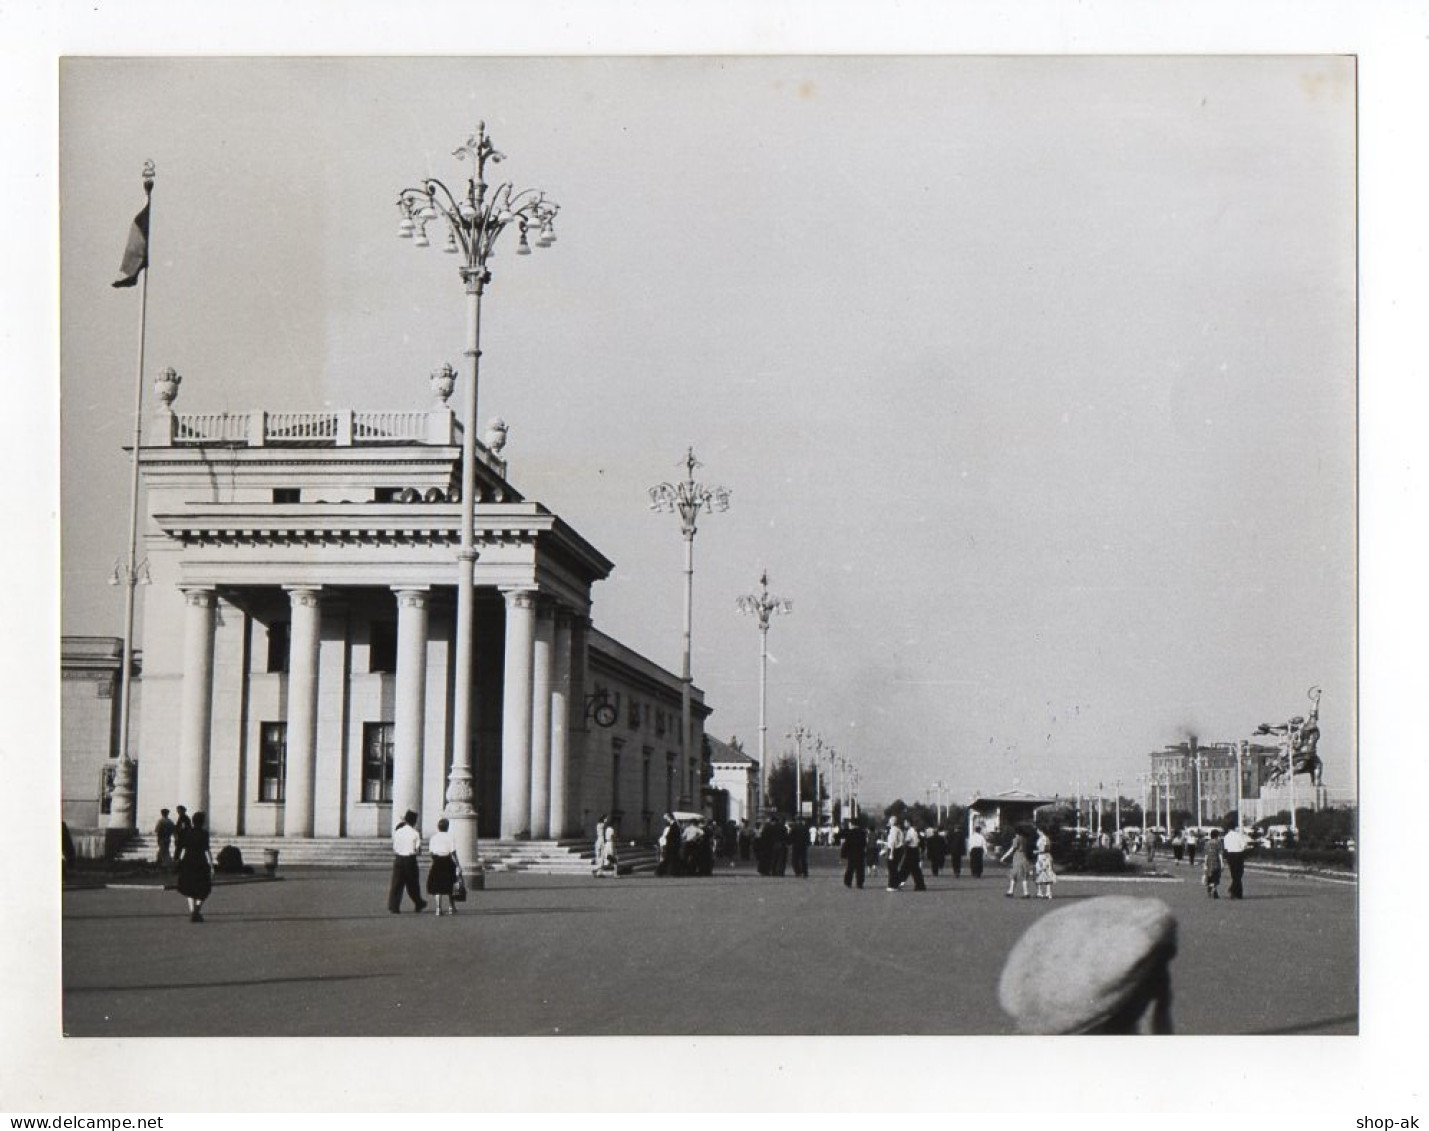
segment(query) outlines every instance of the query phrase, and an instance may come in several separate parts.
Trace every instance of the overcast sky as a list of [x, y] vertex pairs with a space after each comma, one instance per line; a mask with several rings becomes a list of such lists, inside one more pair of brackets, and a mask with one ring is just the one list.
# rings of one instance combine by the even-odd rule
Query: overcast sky
[[593, 592], [598, 626], [671, 670], [679, 671], [683, 556], [677, 519], [648, 511], [646, 488], [677, 476], [687, 444], [704, 464], [698, 478], [732, 490], [730, 512], [702, 518], [696, 543], [694, 675], [714, 710], [710, 732], [757, 746], [759, 632], [734, 606], [767, 567], [772, 591], [796, 605], [769, 633], [769, 753], [799, 721], [858, 762], [869, 799], [917, 798], [938, 779], [958, 798], [1012, 787], [1063, 792], [1118, 779], [1133, 797], [1149, 751], [1183, 739], [1232, 740], [1307, 709], [1306, 689], [1321, 685], [1326, 784], [1347, 792], [1355, 782], [1355, 71], [1350, 58], [947, 58], [68, 60], [61, 73], [63, 632], [119, 634], [121, 592], [104, 584], [124, 545], [138, 292], [112, 289], [146, 158], [157, 162], [147, 370], [173, 365], [184, 375], [177, 411], [426, 407], [430, 370], [461, 359], [465, 306], [453, 259], [396, 239], [396, 192], [426, 174], [459, 181], [467, 167], [450, 155], [482, 118], [506, 159], [494, 172], [560, 202], [557, 245], [521, 260], [502, 244], [484, 307], [480, 417], [507, 420], [513, 483], [562, 516], [617, 564]]

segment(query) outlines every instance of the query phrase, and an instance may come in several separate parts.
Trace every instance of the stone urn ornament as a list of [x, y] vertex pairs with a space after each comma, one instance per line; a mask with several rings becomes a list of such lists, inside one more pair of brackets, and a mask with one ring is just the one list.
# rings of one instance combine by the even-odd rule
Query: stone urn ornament
[[508, 433], [508, 426], [501, 417], [495, 417], [490, 420], [484, 439], [485, 445], [493, 454], [499, 455], [506, 445]]
[[172, 404], [177, 395], [182, 378], [173, 367], [166, 367], [154, 380], [154, 392], [160, 403], [157, 411], [166, 414], [172, 413]]
[[445, 363], [439, 370], [433, 371], [430, 378], [432, 391], [440, 407], [448, 407], [448, 401], [454, 389], [456, 380], [456, 372], [450, 363]]

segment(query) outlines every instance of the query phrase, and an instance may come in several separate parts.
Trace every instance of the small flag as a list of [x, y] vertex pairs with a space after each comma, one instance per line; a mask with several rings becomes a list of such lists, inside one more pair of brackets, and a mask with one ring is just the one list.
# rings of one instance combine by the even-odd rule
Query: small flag
[[116, 288], [131, 287], [136, 285], [140, 272], [148, 267], [148, 239], [150, 207], [148, 201], [136, 216], [130, 230], [121, 266], [122, 277], [111, 285]]

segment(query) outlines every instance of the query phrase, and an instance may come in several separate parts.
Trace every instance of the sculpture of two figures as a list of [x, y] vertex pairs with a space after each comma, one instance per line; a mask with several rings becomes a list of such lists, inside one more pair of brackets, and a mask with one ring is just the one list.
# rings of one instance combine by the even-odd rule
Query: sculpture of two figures
[[1323, 764], [1316, 751], [1319, 739], [1318, 711], [1321, 692], [1319, 687], [1311, 687], [1308, 694], [1313, 706], [1309, 717], [1294, 716], [1287, 724], [1279, 725], [1261, 724], [1256, 731], [1257, 735], [1280, 735], [1286, 740], [1287, 757], [1277, 767], [1272, 776], [1273, 780], [1282, 780], [1288, 771], [1297, 774], [1310, 774], [1313, 786], [1320, 786]]

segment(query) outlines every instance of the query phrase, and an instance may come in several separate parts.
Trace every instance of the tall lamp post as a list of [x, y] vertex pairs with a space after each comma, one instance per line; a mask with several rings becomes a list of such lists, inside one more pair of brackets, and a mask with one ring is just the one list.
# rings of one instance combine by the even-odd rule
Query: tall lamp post
[[[766, 771], [767, 637], [771, 619], [775, 615], [792, 613], [792, 601], [772, 596], [768, 593], [767, 570], [760, 573], [760, 589], [757, 594], [740, 596], [735, 601], [739, 611], [756, 617], [760, 636], [759, 729], [758, 757], [761, 777]], [[791, 735], [796, 741], [796, 815], [801, 814], [801, 781], [802, 741], [810, 734], [800, 724]]]
[[[680, 751], [683, 773], [688, 768], [691, 722], [691, 654], [693, 577], [693, 548], [699, 512], [727, 511], [729, 504], [729, 491], [721, 486], [708, 487], [693, 480], [694, 470], [701, 465], [695, 458], [691, 446], [683, 463], [687, 471], [686, 480], [675, 483], [665, 482], [649, 488], [650, 510], [679, 514], [685, 545], [685, 583], [682, 650]], [[763, 732], [761, 728], [761, 775], [763, 764]]]
[[474, 567], [476, 559], [474, 528], [477, 397], [479, 376], [481, 307], [484, 291], [492, 276], [488, 265], [497, 239], [509, 226], [518, 229], [517, 255], [529, 255], [532, 246], [549, 247], [555, 240], [553, 221], [559, 207], [535, 190], [518, 190], [508, 181], [491, 188], [486, 181], [486, 166], [503, 160], [485, 131], [485, 122], [478, 122], [476, 134], [452, 153], [460, 160], [469, 160], [473, 167], [464, 191], [454, 192], [438, 179], [427, 177], [400, 192], [397, 203], [401, 214], [398, 236], [424, 248], [430, 246], [428, 226], [446, 230], [445, 253], [458, 257], [458, 270], [467, 299], [466, 356], [471, 377], [464, 391], [462, 409], [461, 525], [458, 558], [455, 677], [452, 743], [454, 756], [447, 786], [445, 814], [451, 822], [459, 859], [478, 863], [477, 817], [471, 745], [474, 637]]

